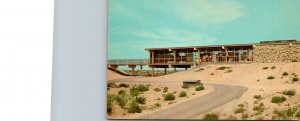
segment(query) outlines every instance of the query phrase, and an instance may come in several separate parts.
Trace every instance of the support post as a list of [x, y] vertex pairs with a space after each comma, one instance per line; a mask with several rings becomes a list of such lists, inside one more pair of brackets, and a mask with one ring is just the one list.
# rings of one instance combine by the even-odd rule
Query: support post
[[154, 68], [152, 66], [152, 78], [154, 75]]
[[132, 76], [134, 76], [134, 68], [132, 68]]
[[164, 73], [166, 76], [166, 68], [164, 68]]
[[225, 62], [229, 61], [228, 60], [228, 50], [229, 49], [225, 48]]
[[198, 65], [200, 65], [201, 61], [201, 57], [200, 59], [201, 53], [201, 49], [198, 49], [198, 55], [197, 53], [198, 61]]
[[142, 73], [143, 65], [140, 65], [140, 75], [142, 75]]
[[174, 72], [176, 72], [176, 67], [174, 67]]
[[187, 68], [184, 69], [187, 70]]
[[135, 69], [136, 65], [128, 65], [129, 68], [132, 68], [132, 76], [134, 76], [134, 67]]
[[174, 63], [176, 63], [176, 50], [174, 50]]
[[151, 51], [152, 54], [150, 55], [152, 56], [151, 59], [151, 63], [154, 64], [154, 53], [155, 52]]

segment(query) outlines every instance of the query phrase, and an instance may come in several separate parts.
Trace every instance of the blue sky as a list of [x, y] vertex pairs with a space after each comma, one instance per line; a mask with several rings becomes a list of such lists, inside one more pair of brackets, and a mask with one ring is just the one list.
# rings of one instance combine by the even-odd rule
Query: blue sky
[[143, 49], [158, 47], [172, 47], [204, 45], [237, 44], [256, 43], [260, 41], [267, 40], [292, 39], [300, 39], [300, 0], [109, 0], [108, 21], [108, 59], [148, 58], [149, 54]]

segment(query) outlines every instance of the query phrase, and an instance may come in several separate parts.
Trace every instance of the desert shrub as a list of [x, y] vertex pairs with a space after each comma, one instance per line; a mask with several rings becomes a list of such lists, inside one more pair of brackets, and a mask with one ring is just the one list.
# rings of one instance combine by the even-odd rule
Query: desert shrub
[[195, 91], [199, 91], [204, 90], [204, 86], [196, 86]]
[[136, 85], [132, 87], [131, 86], [130, 93], [132, 96], [136, 96], [139, 95], [140, 92], [144, 92], [149, 90], [149, 87], [141, 84], [137, 85]]
[[269, 76], [266, 78], [270, 80], [276, 78], [273, 76]]
[[145, 85], [148, 86], [148, 87], [153, 85], [150, 84]]
[[168, 87], [164, 87], [163, 92], [168, 92]]
[[186, 84], [184, 84], [183, 83], [182, 88], [186, 89], [190, 87]]
[[138, 96], [140, 92], [139, 91], [139, 90], [134, 89], [130, 89], [130, 95], [133, 96]]
[[254, 95], [254, 98], [260, 100], [262, 98], [261, 95]]
[[285, 90], [281, 93], [285, 94], [283, 95], [294, 96], [296, 92], [294, 91], [296, 90]]
[[263, 113], [265, 109], [264, 105], [265, 104], [261, 103], [258, 105], [253, 107], [253, 110], [258, 112], [255, 113], [257, 114], [255, 115], [259, 115]]
[[244, 104], [238, 104], [238, 107], [244, 107]]
[[186, 97], [187, 95], [185, 91], [182, 91], [179, 93], [179, 97]]
[[113, 82], [109, 82], [108, 84], [107, 82], [107, 86], [108, 90], [110, 88], [114, 88], [118, 86]]
[[159, 88], [154, 88], [154, 91], [158, 92], [162, 90]]
[[114, 99], [113, 95], [107, 95], [107, 114], [111, 114], [112, 113], [113, 103], [114, 100], [113, 97]]
[[136, 98], [136, 102], [140, 104], [145, 104], [147, 99], [145, 98], [147, 97], [139, 96], [137, 97]]
[[128, 88], [129, 86], [129, 84], [121, 83], [120, 82], [119, 87], [121, 87]]
[[226, 117], [225, 120], [238, 120], [236, 116], [230, 115]]
[[269, 68], [268, 67], [264, 67], [261, 69], [265, 70]]
[[142, 92], [148, 91], [149, 89], [149, 87], [141, 84], [140, 83], [137, 87], [138, 90]]
[[126, 94], [126, 91], [124, 90], [119, 90], [118, 93], [119, 95]]
[[282, 76], [287, 76], [289, 74], [287, 72], [283, 72]]
[[154, 107], [161, 107], [161, 104], [160, 103], [156, 103], [155, 102]]
[[271, 69], [276, 69], [276, 67], [274, 66], [272, 66]]
[[174, 100], [175, 100], [175, 95], [173, 93], [169, 93], [165, 95], [164, 98], [165, 101]]
[[216, 69], [217, 70], [222, 70], [229, 69], [231, 67], [227, 67], [223, 66]]
[[272, 97], [272, 98], [271, 102], [274, 103], [282, 103], [287, 100], [286, 99], [284, 96], [276, 96]]
[[136, 101], [132, 101], [128, 109], [128, 112], [131, 113], [141, 113], [142, 112], [142, 108], [140, 107]]
[[295, 82], [299, 81], [299, 78], [295, 77], [291, 79], [293, 80], [291, 81]]
[[248, 117], [248, 113], [243, 113], [241, 117], [242, 120], [246, 120], [249, 116]]
[[209, 74], [212, 75], [214, 75], [214, 73]]
[[290, 119], [288, 117], [284, 112], [284, 111], [276, 109], [273, 111], [273, 114], [276, 114], [272, 116], [272, 120], [279, 120]]
[[255, 119], [256, 120], [264, 120], [264, 117], [260, 116]]
[[205, 114], [205, 117], [204, 115], [203, 120], [218, 120], [219, 119], [219, 115], [215, 113], [207, 113], [209, 114]]
[[226, 73], [231, 73], [233, 71], [230, 69], [225, 72]]
[[126, 104], [128, 100], [126, 96], [126, 94], [121, 94], [116, 96], [115, 97], [116, 102], [117, 101], [119, 106], [121, 106], [123, 108]]
[[241, 107], [240, 107], [234, 110], [234, 112], [235, 114], [240, 113], [242, 113], [246, 111], [246, 109]]

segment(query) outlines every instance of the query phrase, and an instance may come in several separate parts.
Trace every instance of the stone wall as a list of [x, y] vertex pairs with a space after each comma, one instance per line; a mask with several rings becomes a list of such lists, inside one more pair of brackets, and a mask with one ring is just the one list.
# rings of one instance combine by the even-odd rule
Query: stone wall
[[265, 63], [276, 62], [300, 62], [300, 43], [290, 43], [292, 44], [286, 43], [275, 43], [271, 44], [257, 44], [253, 49], [253, 62], [261, 62]]

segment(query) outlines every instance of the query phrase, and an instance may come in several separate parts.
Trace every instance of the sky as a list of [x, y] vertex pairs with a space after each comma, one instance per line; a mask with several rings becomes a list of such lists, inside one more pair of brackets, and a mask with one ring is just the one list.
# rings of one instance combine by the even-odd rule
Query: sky
[[239, 44], [258, 43], [261, 41], [272, 40], [295, 39], [300, 40], [300, 0], [109, 0], [108, 19], [108, 59], [138, 59], [149, 58], [149, 54], [144, 48], [172, 47], [195, 46], [234, 44]]

